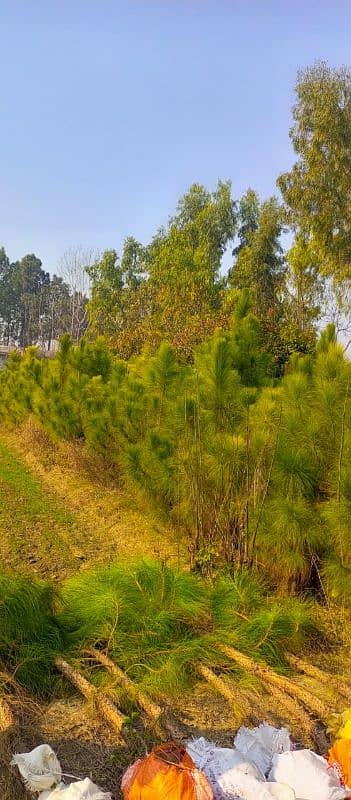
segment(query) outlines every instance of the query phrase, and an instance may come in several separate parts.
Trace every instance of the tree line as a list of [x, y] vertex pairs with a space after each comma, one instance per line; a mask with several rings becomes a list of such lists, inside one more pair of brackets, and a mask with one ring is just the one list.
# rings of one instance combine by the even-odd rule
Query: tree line
[[347, 69], [332, 69], [324, 63], [318, 63], [298, 74], [292, 127], [290, 135], [296, 159], [291, 169], [277, 178], [280, 196], [262, 200], [251, 187], [241, 198], [233, 197], [230, 182], [220, 181], [212, 193], [200, 184], [193, 184], [179, 202], [175, 213], [146, 246], [130, 235], [126, 240], [121, 253], [109, 248], [100, 256], [71, 252], [65, 260], [64, 277], [49, 276], [36, 256], [29, 255], [11, 264], [4, 250], [0, 250], [0, 332], [3, 342], [13, 341], [23, 347], [39, 342], [49, 349], [52, 341], [68, 331], [75, 342], [84, 334], [91, 338], [104, 335], [115, 353], [124, 358], [135, 356], [145, 349], [153, 352], [166, 339], [186, 363], [192, 360], [194, 348], [218, 328], [227, 329], [241, 290], [249, 290], [253, 310], [263, 330], [266, 352], [274, 355], [274, 372], [279, 376], [292, 352], [313, 352], [321, 320], [330, 319], [345, 337], [350, 336], [351, 286], [351, 207], [349, 187], [351, 172], [351, 72]]
[[[347, 69], [332, 69], [323, 62], [298, 73], [292, 129], [290, 135], [296, 159], [291, 170], [277, 177], [280, 199], [272, 197], [262, 201], [252, 188], [240, 198], [233, 198], [230, 182], [220, 182], [213, 193], [195, 183], [181, 199], [175, 213], [146, 247], [131, 236], [126, 241], [120, 257], [115, 250], [107, 250], [90, 271], [92, 289], [88, 309], [91, 336], [104, 334], [119, 356], [128, 358], [140, 352], [143, 347], [153, 350], [164, 340], [168, 340], [185, 360], [191, 360], [194, 348], [217, 328], [227, 326], [237, 302], [238, 289], [250, 291], [254, 312], [263, 328], [266, 351], [274, 355], [276, 374], [281, 373], [291, 352], [313, 352], [318, 327], [327, 316], [345, 336], [350, 335], [351, 287], [351, 207], [349, 187], [351, 176], [351, 72]], [[223, 267], [223, 255], [232, 262], [226, 274]]]
[[38, 345], [44, 350], [50, 351], [61, 335], [68, 331], [73, 341], [78, 342], [87, 329], [88, 279], [86, 270], [91, 254], [79, 248], [67, 251], [63, 257], [61, 264], [63, 275], [50, 274], [44, 270], [40, 259], [33, 254], [27, 254], [20, 260], [11, 263], [4, 248], [0, 248], [0, 339], [3, 344], [17, 346], [22, 349], [34, 344]]

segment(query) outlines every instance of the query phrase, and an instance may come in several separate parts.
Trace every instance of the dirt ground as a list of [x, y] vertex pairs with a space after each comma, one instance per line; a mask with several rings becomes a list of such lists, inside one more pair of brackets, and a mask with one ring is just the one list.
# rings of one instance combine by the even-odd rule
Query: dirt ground
[[[75, 695], [49, 704], [38, 704], [31, 701], [22, 694], [21, 698], [13, 698], [10, 702], [15, 724], [0, 732], [0, 797], [4, 800], [29, 800], [31, 795], [26, 791], [15, 767], [9, 766], [14, 753], [25, 752], [42, 743], [49, 743], [59, 758], [63, 772], [78, 778], [89, 777], [105, 791], [110, 791], [116, 800], [121, 800], [120, 783], [123, 772], [136, 758], [145, 755], [163, 736], [141, 717], [130, 720], [123, 731], [123, 739], [103, 721], [96, 708]], [[238, 689], [235, 706], [231, 706], [225, 699], [210, 691], [205, 684], [199, 684], [195, 692], [174, 702], [172, 712], [180, 723], [183, 743], [192, 737], [203, 736], [223, 746], [232, 746], [235, 734], [241, 723], [250, 726], [266, 721], [278, 726], [285, 725], [289, 728], [296, 743], [301, 746], [311, 746], [321, 754], [327, 751], [329, 741], [322, 726], [316, 722], [313, 727], [313, 739], [308, 740], [302, 735], [297, 719], [288, 719], [273, 696], [267, 693], [244, 693]]]

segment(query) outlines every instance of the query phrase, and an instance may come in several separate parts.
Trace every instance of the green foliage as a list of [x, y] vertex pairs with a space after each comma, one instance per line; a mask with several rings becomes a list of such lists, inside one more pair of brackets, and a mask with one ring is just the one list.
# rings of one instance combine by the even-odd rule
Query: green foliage
[[178, 203], [176, 214], [170, 218], [166, 227], [160, 229], [148, 246], [144, 247], [132, 237], [127, 237], [120, 260], [115, 251], [106, 251], [101, 260], [89, 270], [92, 281], [92, 296], [88, 306], [91, 334], [104, 334], [119, 354], [128, 357], [138, 354], [146, 344], [154, 353], [163, 340], [168, 340], [185, 360], [191, 360], [194, 347], [213, 331], [217, 323], [217, 313], [221, 307], [224, 282], [220, 274], [221, 261], [227, 246], [234, 236], [236, 225], [236, 211], [229, 182], [219, 182], [215, 191], [211, 193], [199, 184], [194, 184]]
[[62, 639], [58, 624], [54, 617], [53, 604], [54, 598], [53, 587], [46, 583], [30, 581], [21, 577], [2, 573], [0, 577], [0, 658], [7, 670], [14, 673], [18, 681], [30, 691], [40, 696], [47, 696], [52, 691], [55, 679], [54, 662], [55, 655], [62, 649]]
[[59, 618], [62, 628], [68, 632], [68, 641], [73, 652], [81, 652], [87, 645], [102, 648], [135, 680], [158, 697], [173, 694], [190, 685], [196, 676], [195, 663], [221, 664], [224, 660], [216, 645], [227, 642], [234, 644], [253, 657], [265, 657], [276, 665], [281, 663], [283, 645], [300, 643], [313, 622], [313, 616], [310, 606], [296, 601], [292, 606], [270, 602], [263, 584], [259, 585], [247, 572], [237, 573], [234, 579], [222, 577], [210, 585], [187, 573], [175, 571], [157, 562], [140, 562], [129, 566], [115, 565], [95, 571], [81, 574], [67, 581], [62, 590], [62, 606]]
[[350, 148], [351, 128], [351, 74], [347, 68], [334, 69], [322, 62], [299, 73], [296, 86], [296, 102], [293, 112], [294, 125], [291, 131], [291, 138], [297, 158], [292, 170], [280, 176], [278, 183], [286, 203], [289, 220], [306, 240], [322, 274], [332, 276], [338, 281], [350, 276], [350, 261], [351, 243], [349, 181], [351, 172], [351, 152]]
[[[250, 677], [223, 656], [217, 645], [225, 643], [234, 645], [255, 659], [266, 659], [279, 668], [283, 662], [283, 649], [301, 644], [315, 624], [313, 607], [306, 603], [270, 599], [264, 586], [256, 581], [247, 571], [237, 573], [233, 579], [222, 576], [210, 584], [187, 572], [174, 570], [158, 562], [142, 561], [127, 565], [117, 564], [78, 574], [64, 583], [55, 593], [49, 584], [2, 573], [0, 577], [0, 664], [34, 695], [44, 697], [55, 690], [55, 657], [59, 654], [67, 658], [84, 658], [88, 647], [102, 648], [137, 683], [157, 697], [166, 698], [179, 693], [194, 684], [198, 678], [196, 666], [202, 663], [232, 671], [237, 681], [245, 684]], [[92, 679], [99, 682], [102, 670], [95, 670]]]
[[280, 240], [282, 229], [282, 211], [274, 197], [260, 205], [257, 196], [253, 197], [254, 192], [247, 193], [255, 203], [255, 220], [252, 219], [252, 204], [247, 196], [241, 204], [242, 221], [240, 245], [235, 250], [237, 257], [230, 274], [231, 283], [238, 288], [250, 289], [252, 293], [255, 313], [263, 318], [267, 313], [278, 315], [279, 311], [279, 300], [284, 278], [284, 265]]
[[270, 361], [262, 346], [262, 328], [252, 312], [248, 293], [239, 294], [229, 330], [218, 330], [195, 351], [193, 366], [179, 363], [175, 350], [165, 342], [153, 356], [146, 352], [128, 363], [115, 359], [103, 338], [73, 346], [68, 337], [62, 339], [57, 359], [40, 360], [34, 348], [10, 358], [0, 374], [0, 419], [17, 424], [32, 413], [53, 439], [81, 439], [92, 454], [116, 470], [119, 478], [141, 489], [153, 509], [187, 537], [191, 569], [207, 575], [224, 566], [231, 575], [246, 567], [262, 572], [273, 586], [283, 586], [290, 594], [310, 589], [322, 597], [336, 592], [337, 563], [343, 575], [339, 596], [349, 594], [350, 543], [348, 510], [351, 496], [351, 421], [350, 366], [336, 340], [334, 328], [330, 327], [322, 334], [314, 355], [294, 355], [289, 361], [285, 377], [272, 386]]
[[297, 351], [306, 352], [313, 350], [316, 336], [315, 323], [320, 315], [320, 304], [322, 297], [322, 285], [315, 263], [307, 247], [303, 247], [303, 238], [298, 236], [289, 252], [285, 254], [282, 246], [281, 237], [284, 230], [284, 217], [283, 210], [274, 197], [261, 204], [255, 191], [249, 190], [239, 203], [239, 216], [240, 224], [238, 234], [239, 243], [234, 249], [235, 261], [229, 273], [229, 286], [237, 290], [243, 290], [250, 300], [252, 310], [261, 324], [261, 336], [260, 349], [266, 352], [272, 363], [271, 371], [273, 375], [281, 376], [283, 369], [291, 354]]

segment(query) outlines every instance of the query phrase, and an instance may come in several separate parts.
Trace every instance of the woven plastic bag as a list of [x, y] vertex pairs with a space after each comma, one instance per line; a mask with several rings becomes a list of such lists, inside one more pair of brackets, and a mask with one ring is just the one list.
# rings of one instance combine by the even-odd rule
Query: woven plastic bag
[[234, 768], [243, 773], [250, 775], [260, 781], [265, 779], [263, 774], [256, 765], [248, 761], [244, 755], [237, 749], [219, 747], [202, 737], [190, 740], [187, 744], [187, 752], [193, 760], [197, 768], [203, 771], [207, 778], [212, 788], [215, 800], [226, 800], [234, 795], [229, 790], [232, 780], [231, 774]]
[[184, 748], [172, 742], [155, 747], [144, 759], [139, 759], [127, 769], [122, 779], [121, 787], [124, 800], [176, 800], [213, 800], [213, 794], [210, 786], [204, 774], [196, 768], [193, 761]]

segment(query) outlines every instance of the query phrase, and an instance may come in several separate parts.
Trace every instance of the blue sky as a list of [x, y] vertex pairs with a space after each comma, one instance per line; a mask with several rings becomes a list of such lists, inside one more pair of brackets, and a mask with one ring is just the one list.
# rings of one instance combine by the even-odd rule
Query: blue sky
[[332, 65], [351, 64], [351, 2], [299, 0], [211, 0], [174, 0], [129, 2], [114, 0], [0, 0], [0, 86], [1, 114], [0, 137], [0, 240], [13, 260], [33, 250], [52, 273], [65, 249], [79, 244], [99, 249], [119, 247], [129, 233], [145, 242], [173, 211], [178, 198], [194, 180], [213, 189], [218, 178], [231, 178], [235, 197], [252, 185], [263, 197], [275, 192], [275, 177], [291, 165], [292, 155], [288, 135], [296, 70], [322, 57]]

